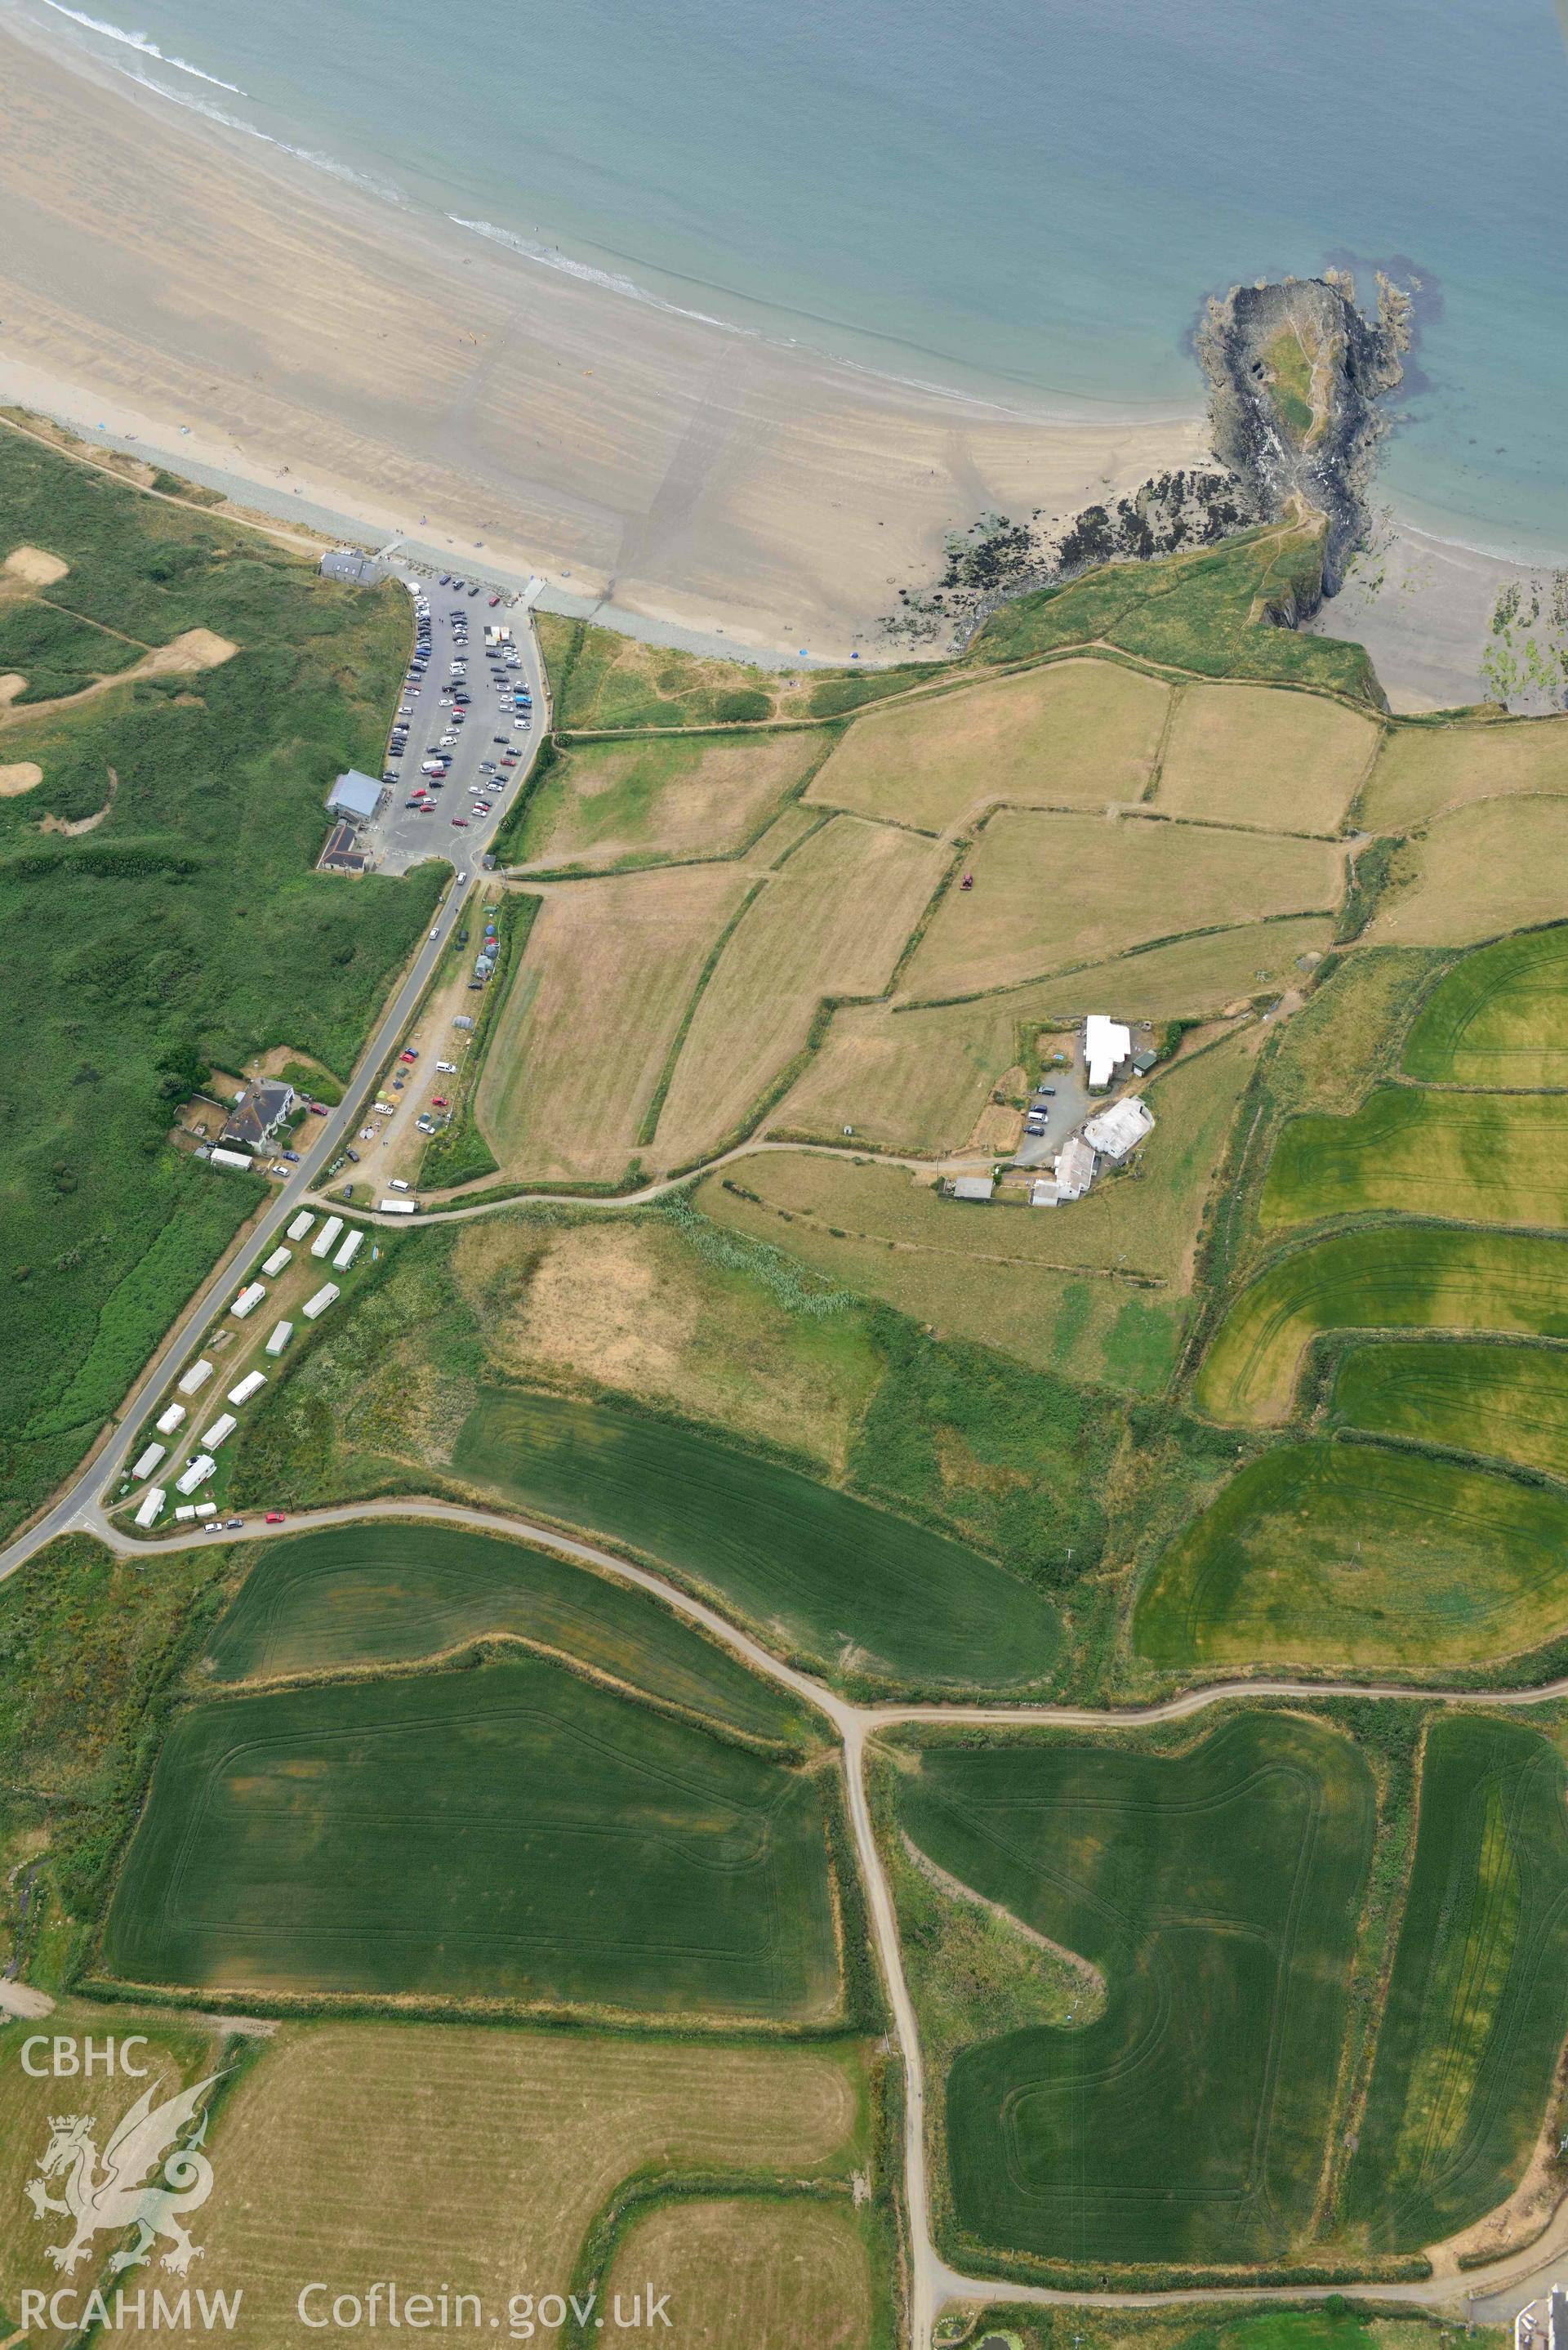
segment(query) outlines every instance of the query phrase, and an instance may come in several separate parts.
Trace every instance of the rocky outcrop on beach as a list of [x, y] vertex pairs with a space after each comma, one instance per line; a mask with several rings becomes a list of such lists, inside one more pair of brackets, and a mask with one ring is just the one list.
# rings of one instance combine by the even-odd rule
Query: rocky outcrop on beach
[[1198, 338], [1198, 352], [1209, 380], [1215, 456], [1237, 481], [1239, 498], [1262, 519], [1279, 519], [1295, 501], [1326, 517], [1323, 593], [1337, 593], [1348, 558], [1365, 542], [1371, 520], [1367, 503], [1386, 418], [1382, 403], [1399, 382], [1409, 338], [1411, 295], [1378, 273], [1376, 315], [1370, 317], [1357, 307], [1354, 280], [1331, 269], [1321, 278], [1261, 282], [1211, 299]]
[[1064, 584], [1107, 562], [1154, 559], [1305, 510], [1326, 518], [1322, 582], [1301, 581], [1267, 616], [1279, 626], [1300, 626], [1340, 586], [1349, 556], [1366, 540], [1376, 449], [1387, 425], [1381, 403], [1399, 381], [1409, 337], [1410, 295], [1379, 274], [1376, 317], [1358, 309], [1352, 277], [1330, 269], [1320, 278], [1260, 282], [1210, 300], [1196, 345], [1209, 384], [1214, 463], [1153, 476], [1130, 494], [1089, 505], [1071, 516], [987, 515], [947, 541], [944, 573], [933, 586], [899, 589], [898, 608], [883, 622], [888, 637], [911, 644], [965, 643], [997, 606], [1019, 594]]

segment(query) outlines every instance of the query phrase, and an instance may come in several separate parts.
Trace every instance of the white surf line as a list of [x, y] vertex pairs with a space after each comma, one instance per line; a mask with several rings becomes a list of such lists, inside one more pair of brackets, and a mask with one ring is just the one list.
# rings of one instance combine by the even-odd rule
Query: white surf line
[[[1236, 1680], [1210, 1684], [1146, 1706], [1094, 1708], [1052, 1704], [856, 1704], [773, 1655], [758, 1639], [678, 1584], [598, 1545], [502, 1511], [427, 1498], [389, 1498], [299, 1513], [276, 1527], [246, 1527], [246, 1541], [281, 1539], [319, 1528], [378, 1519], [431, 1519], [529, 1542], [643, 1589], [701, 1627], [761, 1674], [788, 1689], [832, 1722], [839, 1736], [846, 1796], [905, 2080], [904, 2187], [910, 2247], [909, 2339], [914, 2350], [929, 2350], [938, 2315], [951, 2302], [1133, 2309], [1203, 2302], [1314, 2302], [1343, 2287], [1333, 2284], [1184, 2286], [1150, 2292], [1073, 2290], [966, 2275], [947, 2266], [933, 2238], [925, 2147], [926, 2082], [917, 2013], [906, 1975], [893, 1897], [874, 1831], [867, 1787], [867, 1745], [880, 1731], [903, 1725], [947, 1723], [1004, 1727], [1137, 1728], [1181, 1720], [1226, 1702], [1263, 1698], [1314, 1700], [1345, 1696], [1455, 1705], [1529, 1707], [1568, 1696], [1568, 1676], [1532, 1690], [1420, 1690], [1399, 1684]], [[1445, 2306], [1487, 2298], [1559, 2263], [1568, 2249], [1568, 2205], [1564, 2203], [1544, 2236], [1492, 2272], [1470, 2271], [1471, 2285], [1443, 2276], [1398, 2282], [1350, 2284], [1361, 2298]], [[121, 1555], [145, 1561], [172, 1550], [203, 1547], [211, 1538], [202, 1528], [180, 1529], [155, 1542], [133, 1540], [95, 1508], [83, 1526]]]

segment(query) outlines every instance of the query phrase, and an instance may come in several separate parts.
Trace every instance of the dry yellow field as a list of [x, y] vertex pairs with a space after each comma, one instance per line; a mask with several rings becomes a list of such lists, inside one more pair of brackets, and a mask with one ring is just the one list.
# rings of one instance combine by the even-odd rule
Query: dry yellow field
[[[95, 2122], [92, 2136], [101, 2153], [120, 2117], [143, 2087], [162, 2082], [165, 2095], [220, 2071], [224, 2062], [219, 2035], [201, 2026], [185, 2026], [176, 2018], [124, 2008], [107, 2009], [67, 2000], [43, 2022], [8, 2022], [0, 2031], [0, 2311], [18, 2318], [22, 2291], [54, 2291], [66, 2282], [48, 2261], [46, 2249], [69, 2241], [72, 2222], [55, 2213], [36, 2220], [24, 2189], [49, 2140], [52, 2115], [86, 2112]], [[100, 2049], [108, 2035], [146, 2034], [150, 2045], [132, 2054], [131, 2062], [151, 2068], [148, 2084], [97, 2074], [91, 2080], [31, 2076], [20, 2064], [23, 2041], [39, 2031], [79, 2041], [90, 2035]], [[69, 2282], [85, 2294], [99, 2280], [119, 2239], [102, 2235]], [[71, 2336], [46, 2326], [30, 2330], [33, 2350], [43, 2350]], [[171, 2282], [155, 2268], [148, 2281], [172, 2290]], [[57, 2178], [47, 2189], [57, 2198], [61, 2190]]]
[[1563, 876], [1568, 854], [1568, 798], [1503, 797], [1465, 806], [1437, 818], [1398, 852], [1401, 873], [1411, 876], [1386, 896], [1366, 934], [1367, 943], [1427, 946], [1471, 944], [1516, 929], [1561, 919], [1566, 904]]
[[1208, 927], [1241, 925], [1277, 914], [1334, 909], [1343, 894], [1343, 853], [1335, 844], [1129, 816], [1123, 818], [1003, 810], [988, 824], [971, 858], [973, 890], [949, 890], [902, 981], [905, 996], [921, 1001], [1015, 983], [1080, 958], [1107, 955], [1140, 941]]
[[1332, 941], [1333, 920], [1322, 915], [1238, 926], [1089, 965], [996, 999], [1001, 1009], [1019, 1004], [1047, 1027], [1069, 1023], [1093, 1009], [1129, 1021], [1188, 1017], [1220, 1010], [1253, 994], [1300, 983], [1306, 974], [1299, 957], [1321, 957]]
[[1167, 712], [1168, 688], [1112, 662], [1076, 660], [867, 713], [852, 725], [810, 788], [810, 800], [940, 833], [950, 829], [968, 812], [995, 801], [1093, 806], [1139, 800], [1147, 784]]
[[560, 1226], [524, 1213], [472, 1220], [461, 1227], [452, 1250], [452, 1273], [484, 1328], [490, 1358], [503, 1372], [538, 1384], [605, 1386], [817, 1457], [836, 1476], [843, 1473], [858, 1421], [883, 1372], [882, 1360], [856, 1316], [792, 1313], [762, 1283], [709, 1263], [673, 1216], [651, 1213]]
[[605, 2305], [604, 2350], [647, 2350], [648, 2313], [639, 2301], [651, 2282], [656, 2293], [668, 2293], [672, 2343], [685, 2350], [867, 2350], [874, 2305], [867, 2244], [847, 2201], [744, 2198], [708, 2202], [680, 2202], [657, 2207], [628, 2229], [611, 2266]]
[[491, 1039], [476, 1099], [477, 1120], [504, 1173], [546, 1179], [613, 1180], [621, 1175], [635, 1149], [638, 1131], [703, 963], [751, 882], [741, 868], [720, 865], [563, 884], [542, 905]]
[[1179, 691], [1161, 764], [1157, 805], [1172, 813], [1267, 829], [1330, 834], [1337, 829], [1376, 749], [1381, 731], [1376, 723], [1321, 695], [1251, 685], [1185, 685]]
[[530, 811], [520, 862], [524, 868], [551, 865], [605, 867], [628, 858], [718, 857], [740, 849], [822, 757], [823, 737], [815, 729], [778, 733], [721, 737], [712, 742], [680, 737], [564, 747], [539, 786]]
[[1027, 1007], [1012, 995], [950, 1006], [896, 1012], [885, 1004], [848, 1007], [836, 1014], [826, 1044], [773, 1114], [769, 1129], [837, 1142], [849, 1126], [857, 1141], [903, 1153], [942, 1155], [968, 1142], [999, 1078], [1015, 1060], [1018, 1024]]
[[695, 1195], [702, 1212], [793, 1253], [862, 1295], [884, 1299], [933, 1328], [938, 1336], [978, 1341], [1033, 1365], [1146, 1393], [1162, 1383], [1184, 1313], [1181, 1302], [1167, 1292], [1079, 1267], [1064, 1255], [1056, 1227], [1077, 1208], [982, 1207], [940, 1199], [925, 1180], [896, 1168], [804, 1152], [779, 1151], [746, 1159], [726, 1176], [710, 1175]]
[[[574, 2034], [400, 2025], [331, 2023], [285, 2027], [224, 2108], [211, 2147], [219, 2184], [202, 2215], [201, 2283], [244, 2286], [244, 2340], [257, 2350], [300, 2342], [297, 2293], [315, 2278], [361, 2294], [372, 2280], [398, 2278], [401, 2290], [474, 2293], [504, 2320], [511, 2294], [566, 2292], [586, 2226], [620, 2181], [646, 2163], [708, 2169], [737, 2165], [799, 2174], [847, 2162], [860, 2101], [854, 2059], [841, 2053], [775, 2048], [717, 2048]], [[356, 2328], [356, 2341], [394, 2342], [384, 2316]]]
[[817, 1004], [826, 995], [875, 995], [888, 985], [898, 958], [943, 869], [946, 853], [937, 843], [903, 831], [838, 816], [799, 849], [752, 904], [718, 960], [676, 1064], [656, 1136], [656, 1157], [666, 1168], [697, 1159], [740, 1127], [766, 1087], [805, 1045]]
[[1375, 831], [1402, 830], [1460, 803], [1524, 793], [1547, 794], [1568, 791], [1568, 716], [1451, 724], [1396, 726], [1388, 731], [1356, 813], [1363, 828]]

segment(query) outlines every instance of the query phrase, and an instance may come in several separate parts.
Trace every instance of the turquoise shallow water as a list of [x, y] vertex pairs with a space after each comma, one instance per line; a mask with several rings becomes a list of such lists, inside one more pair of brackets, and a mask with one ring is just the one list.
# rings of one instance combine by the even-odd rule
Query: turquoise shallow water
[[1199, 395], [1187, 340], [1203, 294], [1238, 278], [1344, 262], [1415, 268], [1424, 282], [1420, 346], [1383, 478], [1399, 505], [1433, 528], [1497, 550], [1568, 555], [1568, 474], [1556, 448], [1567, 379], [1568, 50], [1550, 0], [1324, 0], [1306, 13], [1241, 0], [990, 0], [966, 10], [943, 0], [504, 0], [452, 8], [391, 0], [99, 0], [73, 15], [40, 0], [0, 0], [107, 61], [429, 206], [627, 280], [670, 301], [922, 379], [1055, 407], [1191, 408]]

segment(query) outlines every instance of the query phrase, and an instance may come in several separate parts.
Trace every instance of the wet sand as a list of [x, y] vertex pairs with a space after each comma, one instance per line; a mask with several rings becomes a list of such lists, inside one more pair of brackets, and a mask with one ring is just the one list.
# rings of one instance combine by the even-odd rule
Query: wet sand
[[8, 29], [0, 32], [0, 397], [107, 431], [155, 459], [192, 463], [384, 533], [546, 577], [553, 590], [733, 644], [832, 658], [885, 649], [878, 624], [902, 586], [928, 582], [940, 567], [943, 536], [988, 512], [1061, 514], [1205, 450], [1199, 387], [1187, 418], [1060, 421], [909, 386], [621, 296], [386, 203], [180, 109], [98, 68], [67, 68]]

